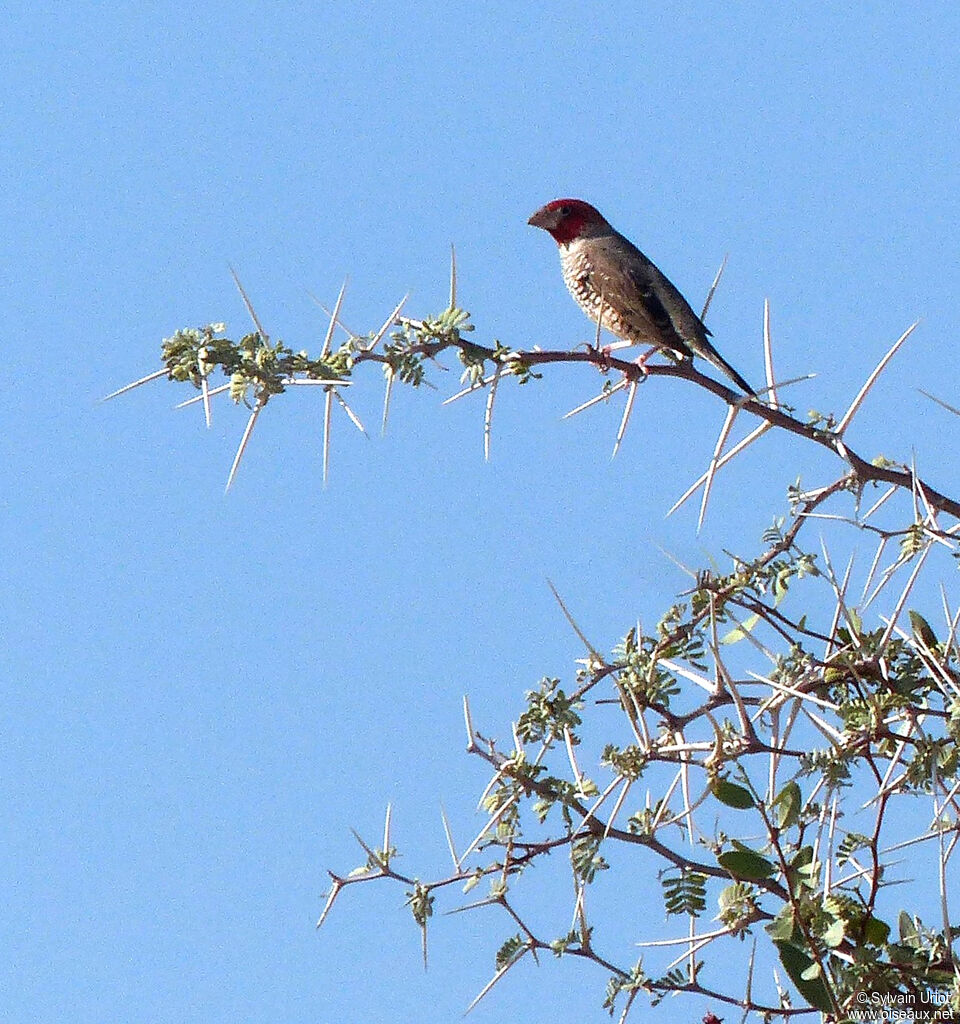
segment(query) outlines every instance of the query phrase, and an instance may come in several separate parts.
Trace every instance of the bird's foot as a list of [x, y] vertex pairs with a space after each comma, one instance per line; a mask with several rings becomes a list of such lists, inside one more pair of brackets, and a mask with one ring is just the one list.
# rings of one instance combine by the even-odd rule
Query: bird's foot
[[639, 368], [642, 374], [643, 379], [646, 379], [649, 374], [649, 372], [646, 367], [646, 363], [651, 356], [660, 351], [660, 346], [655, 346], [650, 348], [634, 360], [635, 363]]
[[625, 378], [630, 377], [637, 383], [646, 381], [649, 376], [649, 370], [647, 369], [645, 357], [639, 357], [633, 361], [635, 366], [639, 369], [640, 374], [639, 377], [634, 377], [630, 374], [624, 374]]

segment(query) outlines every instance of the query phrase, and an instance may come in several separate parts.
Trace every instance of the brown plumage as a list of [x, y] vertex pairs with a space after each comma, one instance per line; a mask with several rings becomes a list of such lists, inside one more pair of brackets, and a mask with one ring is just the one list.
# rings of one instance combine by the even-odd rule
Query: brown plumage
[[621, 339], [632, 344], [650, 345], [683, 360], [697, 354], [720, 369], [745, 392], [752, 395], [753, 389], [738, 372], [724, 360], [709, 341], [710, 332], [677, 289], [647, 257], [613, 228], [593, 206], [577, 199], [559, 199], [547, 204], [530, 217], [528, 223], [547, 230], [558, 244], [564, 281], [582, 310], [595, 322], [602, 318], [602, 326]]

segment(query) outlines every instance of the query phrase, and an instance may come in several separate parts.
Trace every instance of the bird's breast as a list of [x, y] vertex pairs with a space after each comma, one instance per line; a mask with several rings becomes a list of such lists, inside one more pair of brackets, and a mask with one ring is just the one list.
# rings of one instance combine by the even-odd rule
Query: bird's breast
[[603, 276], [593, 264], [586, 247], [575, 244], [559, 247], [563, 279], [570, 293], [585, 314], [596, 323], [602, 316], [602, 326], [618, 337], [634, 343], [652, 343], [651, 339], [628, 322], [617, 307], [616, 296], [604, 293]]
[[580, 247], [561, 247], [561, 264], [564, 283], [573, 297], [587, 315], [596, 320], [600, 311], [602, 286], [598, 281], [594, 269], [587, 253]]

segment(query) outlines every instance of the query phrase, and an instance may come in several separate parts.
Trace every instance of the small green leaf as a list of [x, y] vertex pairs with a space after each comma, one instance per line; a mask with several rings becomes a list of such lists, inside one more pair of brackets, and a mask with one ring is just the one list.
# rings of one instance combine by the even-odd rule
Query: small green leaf
[[791, 780], [781, 790], [772, 803], [772, 807], [777, 808], [777, 824], [780, 829], [793, 827], [797, 823], [802, 803], [802, 795], [798, 784]]
[[791, 905], [786, 904], [775, 918], [765, 926], [765, 930], [775, 942], [789, 941], [794, 937], [795, 927], [794, 913]]
[[736, 809], [746, 809], [753, 808], [755, 804], [752, 794], [746, 788], [724, 779], [719, 778], [714, 780], [711, 789], [712, 793], [721, 803]]
[[518, 933], [505, 941], [497, 952], [495, 960], [497, 970], [502, 970], [513, 963], [526, 948], [526, 944], [523, 937]]
[[824, 932], [822, 936], [824, 944], [830, 948], [836, 948], [843, 942], [845, 933], [844, 920], [837, 918], [833, 922]]
[[696, 917], [704, 911], [706, 906], [706, 876], [698, 872], [685, 869], [681, 869], [677, 874], [670, 874], [662, 879], [665, 906], [668, 914], [684, 914]]
[[791, 866], [798, 871], [801, 871], [809, 866], [813, 861], [813, 849], [812, 845], [806, 845], [799, 849], [791, 862]]
[[809, 978], [805, 976], [812, 966], [816, 966], [806, 952], [789, 942], [777, 941], [776, 945], [784, 968], [799, 992], [810, 1004], [825, 1014], [833, 1013], [833, 1005], [823, 979], [817, 972], [817, 976]]
[[917, 938], [918, 932], [917, 928], [913, 920], [906, 911], [901, 911], [898, 917], [898, 928], [901, 941], [908, 942]]
[[731, 630], [721, 638], [721, 643], [725, 645], [730, 645], [745, 639], [759, 621], [760, 617], [757, 613], [750, 616], [740, 625]]
[[921, 640], [926, 647], [932, 650], [937, 646], [938, 642], [937, 638], [932, 628], [924, 617], [917, 612], [912, 610], [908, 612], [909, 618], [914, 635]]
[[775, 866], [768, 860], [741, 844], [735, 844], [741, 848], [719, 854], [717, 859], [721, 866], [735, 877], [747, 879], [766, 879], [775, 873]]
[[822, 864], [814, 859], [812, 846], [806, 845], [797, 852], [791, 862], [787, 874], [787, 880], [793, 896], [799, 896], [803, 889], [813, 889], [817, 887]]
[[882, 946], [887, 942], [891, 930], [889, 925], [885, 922], [871, 915], [866, 921], [864, 925], [864, 935], [866, 943], [877, 946]]

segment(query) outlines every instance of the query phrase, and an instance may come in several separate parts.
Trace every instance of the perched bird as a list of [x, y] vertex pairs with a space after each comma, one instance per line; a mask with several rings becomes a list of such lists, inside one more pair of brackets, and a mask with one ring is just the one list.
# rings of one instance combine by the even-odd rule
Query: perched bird
[[558, 199], [547, 204], [530, 216], [528, 224], [548, 231], [558, 244], [564, 283], [583, 311], [596, 323], [602, 317], [601, 326], [628, 343], [649, 345], [683, 360], [697, 354], [720, 369], [745, 392], [753, 394], [754, 390], [737, 371], [724, 360], [709, 341], [710, 332], [677, 289], [652, 262], [627, 239], [615, 230], [593, 206], [578, 199]]

